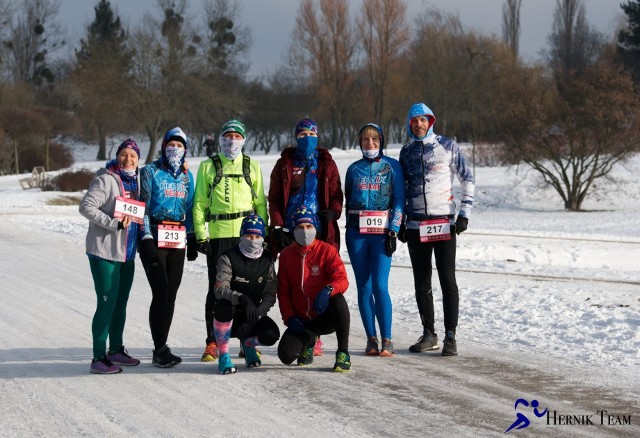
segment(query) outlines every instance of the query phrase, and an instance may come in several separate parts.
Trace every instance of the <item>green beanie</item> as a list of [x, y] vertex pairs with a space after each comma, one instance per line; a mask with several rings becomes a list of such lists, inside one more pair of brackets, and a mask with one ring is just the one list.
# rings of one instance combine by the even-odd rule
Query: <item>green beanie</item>
[[226, 133], [233, 132], [241, 134], [244, 139], [245, 137], [245, 127], [243, 123], [239, 121], [234, 119], [227, 122], [223, 125], [220, 136], [224, 136]]

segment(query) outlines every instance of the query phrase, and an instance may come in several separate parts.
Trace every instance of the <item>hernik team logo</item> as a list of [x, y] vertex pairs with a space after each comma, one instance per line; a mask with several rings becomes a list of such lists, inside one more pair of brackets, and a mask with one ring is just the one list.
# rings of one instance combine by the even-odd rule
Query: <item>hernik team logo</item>
[[518, 406], [522, 405], [533, 408], [533, 412], [536, 417], [541, 418], [547, 413], [548, 409], [546, 408], [541, 413], [538, 409], [539, 403], [537, 400], [532, 400], [530, 404], [527, 400], [519, 398], [515, 403], [514, 409], [516, 409], [516, 419], [511, 425], [505, 432], [506, 433], [512, 430], [523, 429], [529, 426], [531, 422], [522, 412], [517, 412]]

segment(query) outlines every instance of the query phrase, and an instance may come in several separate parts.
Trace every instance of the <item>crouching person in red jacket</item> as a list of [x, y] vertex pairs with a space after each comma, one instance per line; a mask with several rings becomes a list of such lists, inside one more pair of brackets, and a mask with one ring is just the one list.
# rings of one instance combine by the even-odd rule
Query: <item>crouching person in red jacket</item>
[[350, 322], [350, 314], [347, 303], [343, 295], [349, 285], [344, 265], [335, 247], [316, 238], [318, 219], [316, 215], [303, 206], [294, 211], [293, 218], [295, 243], [285, 248], [280, 255], [277, 296], [282, 317], [287, 328], [282, 337], [278, 347], [278, 355], [283, 364], [290, 364], [297, 359], [298, 365], [309, 365], [313, 363], [313, 350], [317, 337], [335, 332], [337, 337], [338, 346], [333, 370], [339, 372], [348, 372], [351, 366], [348, 345]]

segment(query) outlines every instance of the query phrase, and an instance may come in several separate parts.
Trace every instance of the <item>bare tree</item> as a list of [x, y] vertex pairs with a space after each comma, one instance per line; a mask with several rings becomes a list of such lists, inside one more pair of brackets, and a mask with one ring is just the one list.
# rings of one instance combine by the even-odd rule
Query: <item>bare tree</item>
[[373, 120], [381, 124], [385, 123], [385, 98], [389, 91], [387, 87], [390, 72], [397, 67], [401, 55], [409, 40], [409, 34], [406, 22], [406, 3], [402, 0], [365, 0], [361, 15], [357, 21], [357, 27], [360, 31], [365, 54], [365, 62], [368, 73], [370, 90], [373, 102]]
[[522, 0], [505, 0], [502, 9], [502, 30], [503, 40], [510, 49], [514, 59], [517, 60], [519, 55], [519, 44], [521, 27], [520, 24], [520, 12]]
[[586, 22], [584, 3], [580, 0], [556, 0], [556, 6], [553, 16], [552, 31], [548, 38], [549, 42], [549, 49], [547, 56], [549, 63], [557, 74], [562, 75], [571, 71], [580, 71], [595, 63], [603, 45], [603, 36]]
[[465, 96], [459, 89], [460, 84], [465, 84], [467, 80], [467, 73], [465, 66], [469, 61], [468, 51], [463, 44], [465, 33], [458, 14], [439, 10], [435, 8], [429, 7], [417, 18], [410, 49], [406, 52], [409, 58], [411, 87], [405, 87], [406, 96], [405, 101], [414, 102], [424, 101], [437, 113], [439, 130], [441, 134], [449, 135], [460, 112], [467, 107]]
[[290, 52], [290, 59], [294, 61], [300, 73], [308, 77], [318, 99], [320, 119], [329, 120], [331, 136], [330, 141], [332, 145], [345, 145], [350, 116], [350, 108], [354, 85], [353, 73], [355, 66], [355, 57], [357, 44], [353, 29], [349, 21], [348, 4], [347, 0], [303, 0], [298, 11], [292, 46]]
[[506, 148], [512, 155], [512, 162], [523, 161], [539, 173], [547, 184], [554, 188], [563, 200], [565, 209], [572, 211], [580, 211], [583, 202], [598, 178], [606, 177], [614, 165], [626, 159], [640, 148], [640, 101], [634, 90], [634, 84], [630, 74], [608, 64], [603, 63], [586, 68], [579, 74], [570, 74], [561, 82], [539, 70], [522, 67], [520, 72], [512, 71], [496, 84], [496, 93], [502, 94], [503, 105], [495, 122], [502, 135]]
[[7, 59], [10, 72], [14, 81], [26, 81], [39, 85], [45, 81], [50, 84], [54, 79], [52, 72], [47, 65], [46, 60], [47, 55], [61, 47], [65, 42], [61, 37], [62, 31], [58, 23], [54, 21], [59, 11], [60, 5], [60, 0], [23, 0], [14, 16], [14, 20], [11, 26], [9, 38], [5, 43], [9, 55]]
[[187, 1], [157, 0], [162, 16], [161, 22], [148, 13], [141, 23], [141, 27], [134, 32], [131, 39], [135, 54], [132, 63], [133, 79], [129, 95], [130, 109], [131, 113], [144, 128], [150, 140], [150, 147], [145, 163], [151, 163], [156, 156], [158, 140], [169, 124], [183, 124], [184, 120], [183, 114], [191, 104], [184, 97], [189, 85], [189, 75], [197, 70], [196, 57], [197, 52], [193, 42], [193, 32], [185, 21]]
[[242, 73], [247, 70], [247, 63], [243, 57], [248, 51], [252, 42], [251, 30], [247, 27], [238, 24], [242, 13], [241, 3], [237, 0], [206, 0], [204, 4], [204, 13], [206, 24], [205, 52], [207, 60], [207, 72], [225, 72]]

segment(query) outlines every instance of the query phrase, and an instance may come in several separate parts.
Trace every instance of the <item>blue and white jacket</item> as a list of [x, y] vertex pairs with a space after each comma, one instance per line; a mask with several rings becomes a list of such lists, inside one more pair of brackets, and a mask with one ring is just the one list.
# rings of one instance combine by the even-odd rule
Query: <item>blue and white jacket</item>
[[161, 158], [141, 169], [141, 188], [140, 197], [146, 204], [144, 222], [141, 232], [141, 238], [157, 237], [157, 224], [162, 221], [168, 221], [183, 222], [186, 227], [187, 234], [193, 232], [193, 222], [192, 213], [194, 194], [194, 179], [191, 171], [182, 168], [180, 172], [175, 172], [165, 165], [163, 158]]
[[389, 211], [389, 230], [398, 231], [401, 224], [405, 199], [403, 174], [402, 169], [398, 161], [392, 158], [383, 155], [374, 160], [363, 158], [351, 164], [347, 170], [345, 182], [345, 193], [347, 214], [346, 227], [359, 227], [358, 215], [349, 212], [353, 211], [368, 210]]
[[452, 190], [454, 176], [458, 178], [461, 185], [461, 203], [459, 211], [459, 215], [469, 219], [474, 199], [475, 181], [471, 170], [465, 160], [457, 143], [448, 137], [434, 134], [431, 127], [424, 138], [418, 139], [412, 133], [409, 125], [411, 117], [418, 115], [426, 115], [435, 121], [432, 111], [425, 104], [416, 104], [411, 108], [407, 121], [407, 131], [413, 141], [404, 145], [401, 150], [399, 160], [404, 174], [406, 201], [404, 213], [407, 218], [407, 228], [418, 228], [416, 221], [439, 217], [449, 217], [452, 223], [455, 221], [456, 205]]

